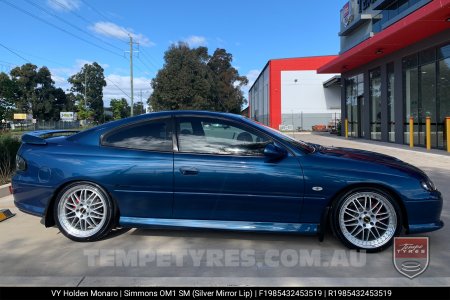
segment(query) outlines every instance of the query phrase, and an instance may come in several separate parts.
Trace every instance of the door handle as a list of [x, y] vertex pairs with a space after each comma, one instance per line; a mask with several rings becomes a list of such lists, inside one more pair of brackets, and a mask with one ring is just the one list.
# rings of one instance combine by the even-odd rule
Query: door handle
[[198, 169], [197, 169], [194, 167], [180, 167], [180, 169], [179, 169], [181, 174], [184, 175], [197, 175], [199, 173]]

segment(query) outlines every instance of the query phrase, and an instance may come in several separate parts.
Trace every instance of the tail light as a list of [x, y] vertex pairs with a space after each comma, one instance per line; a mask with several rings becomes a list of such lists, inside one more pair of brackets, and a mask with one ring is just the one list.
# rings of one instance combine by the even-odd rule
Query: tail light
[[16, 155], [16, 170], [21, 171], [25, 171], [27, 167], [26, 161], [19, 155]]

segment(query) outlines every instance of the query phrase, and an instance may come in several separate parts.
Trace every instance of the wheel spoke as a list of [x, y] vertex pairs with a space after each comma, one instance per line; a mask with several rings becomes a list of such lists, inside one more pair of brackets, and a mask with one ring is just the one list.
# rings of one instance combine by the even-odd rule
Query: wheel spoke
[[[379, 222], [375, 224], [375, 228], [376, 227], [383, 230], [387, 230], [388, 226], [380, 222]], [[379, 226], [381, 225], [384, 227]]]
[[360, 226], [356, 226], [350, 233], [352, 235], [353, 235], [355, 231], [359, 228], [360, 228]]
[[76, 210], [73, 205], [69, 204], [70, 203], [65, 203], [65, 208], [69, 210], [74, 211]]
[[358, 216], [359, 212], [359, 211], [354, 210], [348, 207], [347, 206], [346, 210], [349, 211], [356, 213]]
[[374, 212], [374, 210], [378, 207], [376, 206], [381, 205], [381, 202], [377, 201], [375, 205], [371, 208], [371, 211]]
[[387, 215], [381, 218], [377, 218], [377, 221], [381, 221], [387, 219], [389, 219], [389, 215]]
[[350, 221], [351, 222], [355, 223], [355, 221], [357, 225], [358, 223], [359, 222], [355, 219], [347, 219], [349, 220], [345, 220], [344, 223], [347, 223], [345, 224], [350, 225]]
[[375, 238], [377, 239], [377, 238], [381, 237], [381, 235], [379, 231], [377, 226], [373, 226], [373, 228], [377, 235], [376, 234], [376, 237], [374, 233]]
[[102, 219], [102, 217], [96, 216], [95, 216], [91, 214], [91, 216], [89, 217], [97, 219]]
[[355, 204], [358, 204], [362, 209], [363, 211], [365, 209], [359, 201], [360, 200], [355, 199], [357, 200], [353, 201], [357, 203]]

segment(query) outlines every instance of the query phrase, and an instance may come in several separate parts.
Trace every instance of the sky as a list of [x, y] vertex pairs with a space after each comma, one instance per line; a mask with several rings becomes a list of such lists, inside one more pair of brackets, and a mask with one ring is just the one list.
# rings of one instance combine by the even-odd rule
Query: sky
[[78, 72], [85, 63], [97, 62], [104, 68], [107, 86], [104, 90], [105, 106], [109, 105], [109, 99], [125, 97], [129, 102], [130, 92], [129, 33], [138, 44], [134, 44], [134, 87], [135, 101], [146, 100], [152, 92], [150, 82], [164, 63], [164, 53], [171, 44], [184, 41], [192, 47], [207, 46], [211, 55], [216, 48], [223, 48], [233, 55], [233, 66], [238, 69], [239, 73], [248, 77], [250, 83], [244, 90], [245, 95], [269, 59], [337, 54], [339, 50], [339, 12], [346, 0], [319, 0], [315, 1], [295, 0], [231, 0], [225, 1], [203, 0], [37, 0], [0, 0], [0, 71], [7, 72], [12, 68], [30, 62], [40, 67], [45, 66], [49, 68], [56, 85], [66, 90], [70, 88], [67, 78]]

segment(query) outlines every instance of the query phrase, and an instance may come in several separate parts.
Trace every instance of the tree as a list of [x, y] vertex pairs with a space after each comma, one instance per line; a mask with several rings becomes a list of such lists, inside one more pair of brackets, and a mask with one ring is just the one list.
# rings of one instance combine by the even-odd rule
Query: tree
[[12, 119], [12, 116], [14, 108], [14, 102], [17, 91], [17, 87], [7, 74], [1, 71], [0, 76], [0, 121], [4, 119]]
[[57, 88], [53, 90], [54, 101], [53, 112], [53, 119], [57, 121], [60, 117], [60, 112], [64, 112], [65, 111], [70, 112], [74, 112], [75, 110], [75, 101], [60, 88]]
[[55, 88], [51, 73], [48, 68], [44, 66], [40, 68], [33, 64], [27, 63], [10, 71], [12, 81], [15, 89], [14, 98], [15, 106], [17, 111], [23, 113], [31, 113], [34, 118], [44, 120], [59, 119], [59, 112], [65, 110], [69, 109], [74, 105], [67, 98], [63, 90]]
[[247, 103], [247, 102], [243, 95], [241, 88], [248, 84], [248, 79], [244, 76], [240, 76], [237, 70], [232, 65], [232, 54], [226, 52], [226, 50], [217, 48], [207, 64], [213, 75], [213, 83], [211, 87], [210, 98], [213, 110], [218, 111], [222, 111], [236, 113], [240, 113], [243, 105]]
[[11, 70], [10, 74], [14, 83], [16, 84], [17, 88], [17, 97], [15, 102], [17, 111], [23, 113], [32, 113], [32, 100], [35, 96], [34, 95], [34, 91], [37, 86], [37, 66], [30, 63], [17, 67]]
[[80, 120], [84, 120], [88, 119], [92, 117], [92, 112], [89, 110], [85, 109], [84, 103], [84, 99], [83, 95], [71, 92], [67, 94], [66, 95], [66, 111], [70, 111], [77, 112], [77, 118]]
[[197, 109], [239, 113], [246, 101], [241, 90], [243, 86], [248, 84], [248, 79], [244, 76], [240, 76], [238, 72], [232, 65], [232, 55], [224, 49], [217, 49], [212, 56], [208, 56], [208, 48], [202, 47], [191, 49], [186, 43], [180, 43], [170, 47], [165, 53], [164, 57], [165, 61], [164, 67], [158, 72], [156, 77], [151, 82], [153, 92], [148, 101], [149, 106], [155, 111], [162, 110]]
[[208, 99], [211, 86], [211, 79], [210, 72], [206, 65], [209, 58], [206, 47], [202, 47], [191, 49], [184, 42], [170, 47], [165, 53], [164, 57], [165, 61], [164, 67], [158, 71], [156, 78], [152, 80], [151, 84], [154, 90], [147, 103], [156, 111], [163, 110], [196, 109], [207, 109], [211, 107]]
[[68, 81], [72, 86], [71, 91], [80, 94], [84, 95], [86, 90], [86, 104], [87, 110], [92, 110], [92, 116], [94, 120], [98, 122], [102, 120], [103, 116], [103, 89], [106, 85], [104, 70], [98, 63], [95, 62], [91, 64], [85, 64], [79, 72], [68, 79]]
[[134, 115], [138, 115], [146, 113], [146, 110], [145, 110], [143, 102], [139, 101], [135, 103], [134, 102], [133, 109]]
[[113, 119], [116, 120], [128, 117], [130, 116], [130, 107], [127, 102], [125, 98], [120, 98], [122, 99], [111, 99], [110, 104], [110, 106], [112, 110], [113, 115]]
[[31, 101], [32, 110], [34, 118], [42, 120], [48, 120], [54, 118], [53, 110], [56, 100], [54, 92], [55, 91], [54, 82], [51, 77], [51, 74], [48, 68], [44, 66], [37, 71], [35, 80], [36, 86], [32, 94]]

